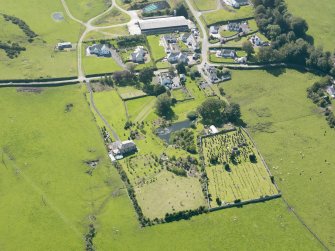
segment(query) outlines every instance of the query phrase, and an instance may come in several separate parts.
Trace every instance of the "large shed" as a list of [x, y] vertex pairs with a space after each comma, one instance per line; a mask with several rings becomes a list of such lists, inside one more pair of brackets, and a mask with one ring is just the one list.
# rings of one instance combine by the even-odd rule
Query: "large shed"
[[187, 31], [191, 28], [189, 28], [190, 21], [188, 20], [183, 16], [175, 16], [177, 17], [157, 18], [152, 19], [140, 20], [138, 23], [141, 30], [142, 34], [151, 34], [166, 33], [178, 31], [180, 32]]

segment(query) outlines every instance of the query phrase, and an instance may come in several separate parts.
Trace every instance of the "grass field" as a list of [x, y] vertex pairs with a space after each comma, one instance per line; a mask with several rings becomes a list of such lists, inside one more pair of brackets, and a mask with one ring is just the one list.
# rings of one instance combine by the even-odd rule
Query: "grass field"
[[[100, 210], [104, 210], [104, 203], [106, 199], [117, 200], [117, 196], [111, 198], [110, 194], [122, 186], [116, 173], [109, 163], [103, 146], [101, 137], [83, 95], [83, 89], [79, 85], [73, 86], [42, 89], [42, 93], [19, 92], [14, 88], [0, 90], [0, 105], [7, 108], [2, 110], [0, 117], [2, 128], [0, 135], [0, 151], [2, 158], [0, 165], [0, 195], [2, 203], [0, 210], [0, 245], [2, 250], [80, 250], [84, 249], [83, 235], [87, 232], [89, 221], [88, 215], [98, 215]], [[91, 168], [84, 162], [92, 159], [100, 161], [91, 176], [85, 172]], [[69, 104], [73, 105], [72, 109], [66, 109]]]
[[203, 11], [212, 10], [216, 9], [217, 5], [217, 0], [192, 0], [193, 5], [200, 11]]
[[231, 100], [237, 102], [241, 105], [243, 117], [254, 139], [277, 181], [279, 187], [288, 201], [301, 216], [308, 225], [325, 241], [329, 248], [334, 249], [335, 225], [333, 214], [335, 203], [332, 199], [334, 195], [332, 184], [335, 177], [334, 167], [335, 159], [333, 154], [335, 147], [333, 143], [335, 138], [335, 132], [329, 128], [324, 118], [312, 102], [306, 98], [306, 88], [312, 85], [318, 78], [310, 74], [304, 74], [290, 70], [276, 70], [268, 72], [264, 71], [233, 72], [232, 80], [222, 85], [227, 93], [231, 96]]
[[164, 47], [159, 45], [160, 41], [160, 36], [156, 35], [150, 35], [152, 36], [147, 36], [148, 43], [150, 47], [151, 51], [151, 55], [155, 58], [152, 59], [155, 61], [157, 61], [165, 57], [166, 55], [164, 48]]
[[146, 93], [145, 93], [141, 90], [135, 88], [135, 87], [130, 86], [126, 86], [124, 87], [118, 87], [117, 90], [123, 100], [128, 99], [139, 97], [146, 96]]
[[99, 1], [93, 0], [66, 0], [66, 2], [72, 14], [77, 18], [83, 21], [88, 21], [89, 19], [94, 17], [102, 13], [106, 10], [111, 6], [112, 2], [111, 0], [97, 0]]
[[[2, 28], [0, 32], [3, 39], [14, 41], [18, 40], [21, 45], [25, 46], [27, 50], [23, 52], [15, 59], [8, 59], [1, 49], [0, 53], [1, 57], [0, 64], [0, 75], [2, 79], [14, 79], [48, 77], [76, 76], [77, 72], [76, 65], [76, 52], [60, 53], [55, 53], [54, 48], [57, 43], [63, 41], [69, 41], [74, 43], [78, 40], [80, 28], [78, 24], [67, 18], [60, 1], [43, 0], [35, 0], [34, 3], [23, 1], [5, 1], [1, 3], [1, 12], [6, 14], [13, 15], [21, 19], [27, 23], [33, 31], [39, 35], [33, 43], [29, 43], [24, 39], [23, 34], [19, 31], [17, 26], [6, 22], [0, 17], [0, 24]], [[64, 20], [56, 22], [52, 17], [53, 12], [63, 12]], [[37, 12], [36, 6], [38, 6], [38, 15]]]
[[114, 7], [108, 12], [102, 16], [95, 20], [93, 24], [97, 26], [104, 26], [120, 24], [129, 22], [131, 17], [118, 9]]
[[125, 26], [115, 27], [113, 28], [101, 29], [98, 31], [92, 31], [87, 34], [85, 38], [85, 40], [94, 40], [107, 39], [111, 39], [120, 36], [125, 36], [129, 35], [128, 29], [126, 25]]
[[147, 154], [145, 155], [138, 155], [128, 161], [126, 172], [132, 184], [134, 185], [137, 199], [145, 216], [151, 219], [158, 218], [164, 218], [165, 214], [190, 209], [195, 209], [206, 204], [202, 192], [200, 183], [196, 177], [180, 177], [168, 171], [156, 161], [152, 154]]
[[203, 18], [207, 26], [217, 23], [239, 19], [253, 17], [253, 8], [250, 6], [245, 6], [238, 9], [232, 9], [229, 11], [225, 9], [221, 9], [213, 12], [203, 13]]
[[333, 25], [333, 18], [335, 14], [335, 6], [333, 0], [312, 0], [308, 1], [298, 0], [285, 0], [288, 5], [288, 10], [293, 14], [300, 17], [305, 18], [309, 26], [308, 34], [313, 36], [316, 46], [323, 46], [327, 51], [333, 52], [335, 48], [334, 41], [335, 32], [335, 28]]
[[97, 107], [104, 117], [108, 122], [116, 131], [118, 135], [121, 139], [125, 140], [129, 137], [123, 133], [124, 131], [124, 126], [127, 120], [126, 115], [125, 109], [122, 101], [115, 90], [111, 90], [113, 91], [108, 91], [98, 92], [94, 93], [94, 97], [95, 103]]
[[155, 97], [151, 96], [147, 96], [142, 98], [131, 100], [126, 101], [126, 103], [130, 120], [134, 122], [139, 122], [143, 121], [149, 113], [151, 113], [154, 107], [155, 101]]
[[[214, 207], [218, 206], [216, 199], [218, 198], [223, 205], [227, 203], [234, 203], [235, 200], [245, 201], [278, 194], [278, 192], [272, 183], [269, 175], [260, 157], [248, 136], [242, 131], [235, 131], [210, 137], [203, 138], [203, 151], [206, 168], [206, 172], [209, 180], [209, 192], [212, 196], [211, 206]], [[234, 160], [231, 159], [232, 150], [236, 147], [240, 153], [235, 155]], [[256, 163], [250, 161], [248, 156], [252, 154], [256, 155]], [[229, 166], [225, 167], [226, 162]], [[211, 163], [216, 159], [215, 163]]]

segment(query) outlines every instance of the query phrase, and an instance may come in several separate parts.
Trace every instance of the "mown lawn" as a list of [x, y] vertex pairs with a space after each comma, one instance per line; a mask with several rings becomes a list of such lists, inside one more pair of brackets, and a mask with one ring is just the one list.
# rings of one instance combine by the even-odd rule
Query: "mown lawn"
[[324, 118], [312, 102], [306, 98], [306, 89], [319, 78], [310, 74], [304, 74], [291, 70], [274, 70], [269, 72], [263, 71], [245, 71], [241, 72], [233, 71], [233, 80], [222, 85], [231, 100], [240, 104], [242, 109], [243, 119], [247, 124], [247, 126], [269, 166], [284, 196], [306, 223], [332, 249], [335, 230], [335, 220], [333, 213], [335, 208], [333, 184], [335, 177], [335, 157], [333, 153], [335, 149], [335, 131], [329, 127]]
[[335, 6], [333, 0], [312, 0], [308, 1], [298, 0], [287, 0], [286, 2], [288, 5], [288, 10], [293, 14], [300, 17], [305, 18], [309, 26], [308, 34], [314, 37], [314, 41], [316, 46], [323, 46], [327, 51], [333, 52], [335, 48], [334, 42], [335, 32], [335, 28], [333, 24], [333, 18], [335, 15]]
[[250, 6], [245, 6], [238, 9], [231, 9], [231, 11], [225, 10], [227, 9], [222, 9], [212, 12], [205, 13], [202, 15], [205, 22], [208, 26], [212, 24], [219, 23], [219, 22], [228, 21], [245, 18], [253, 17], [253, 8]]
[[[58, 53], [54, 53], [54, 48], [58, 42], [67, 41], [74, 43], [78, 40], [80, 29], [80, 25], [74, 22], [67, 17], [60, 1], [43, 0], [36, 0], [29, 2], [20, 0], [18, 1], [5, 1], [1, 3], [1, 12], [6, 14], [13, 15], [21, 19], [27, 23], [33, 31], [40, 36], [32, 43], [28, 43], [24, 35], [19, 31], [17, 26], [9, 22], [4, 22], [1, 16], [0, 24], [3, 29], [0, 33], [3, 39], [20, 42], [27, 50], [21, 53], [17, 58], [9, 59], [1, 49], [0, 72], [1, 79], [16, 79], [29, 78], [50, 77], [77, 76], [76, 61], [76, 52]], [[52, 17], [53, 12], [63, 12], [64, 20], [56, 22]], [[7, 35], [3, 36], [4, 32]]]
[[[123, 186], [116, 172], [111, 165], [105, 151], [100, 134], [83, 95], [83, 90], [80, 85], [64, 87], [46, 88], [40, 93], [19, 92], [14, 88], [1, 88], [0, 93], [0, 104], [3, 108], [0, 117], [1, 128], [0, 135], [0, 153], [2, 157], [0, 164], [0, 195], [1, 199], [0, 216], [0, 245], [2, 250], [84, 250], [84, 236], [88, 230], [89, 215], [98, 216], [105, 208], [105, 201], [118, 200], [118, 196], [111, 197], [110, 194], [117, 191], [120, 196], [126, 198], [123, 191], [118, 189]], [[90, 168], [84, 161], [99, 160], [99, 164], [93, 171], [91, 176], [86, 173]], [[66, 109], [69, 104], [73, 104], [72, 108]]]
[[147, 36], [148, 43], [150, 47], [152, 57], [153, 56], [153, 61], [157, 61], [165, 57], [166, 55], [164, 48], [164, 47], [159, 44], [160, 42], [160, 36], [156, 35], [150, 35], [152, 36]]

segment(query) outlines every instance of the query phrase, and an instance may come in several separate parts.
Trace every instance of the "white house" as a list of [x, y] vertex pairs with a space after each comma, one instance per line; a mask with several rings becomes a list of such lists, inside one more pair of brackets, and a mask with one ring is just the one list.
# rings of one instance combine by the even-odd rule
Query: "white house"
[[135, 63], [144, 63], [145, 59], [145, 56], [146, 52], [144, 51], [144, 47], [142, 46], [137, 46], [133, 53], [131, 55], [131, 60]]
[[218, 34], [219, 32], [219, 26], [210, 26], [210, 33], [213, 34]]
[[261, 46], [263, 45], [263, 41], [256, 35], [253, 35], [250, 39], [249, 41], [255, 46]]
[[126, 140], [128, 141], [122, 141], [124, 142], [118, 141], [114, 142], [108, 146], [111, 155], [112, 154], [117, 159], [119, 159], [115, 156], [118, 156], [132, 153], [137, 151], [137, 148], [135, 143], [131, 140]]
[[335, 99], [335, 88], [333, 84], [331, 87], [330, 85], [327, 89], [327, 93], [331, 96], [331, 98]]
[[230, 58], [234, 59], [238, 56], [237, 55], [235, 50], [225, 49], [221, 49], [223, 50], [219, 50], [216, 54], [217, 57]]
[[216, 134], [220, 131], [213, 125], [212, 124], [209, 128], [209, 133], [212, 134]]
[[173, 64], [176, 63], [182, 63], [187, 64], [188, 62], [188, 58], [186, 53], [181, 53], [183, 52], [176, 53], [172, 52], [167, 55], [167, 59], [169, 63]]
[[90, 46], [86, 49], [87, 55], [95, 55], [99, 57], [109, 57], [111, 56], [111, 52], [108, 46], [104, 44], [92, 44], [94, 45]]

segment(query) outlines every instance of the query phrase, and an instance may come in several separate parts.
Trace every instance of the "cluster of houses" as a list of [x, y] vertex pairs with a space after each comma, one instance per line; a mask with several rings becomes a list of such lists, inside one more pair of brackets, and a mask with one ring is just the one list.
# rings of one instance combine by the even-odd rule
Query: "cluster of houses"
[[86, 52], [86, 56], [95, 55], [99, 57], [110, 57], [112, 56], [111, 51], [108, 45], [104, 44], [94, 44], [92, 45], [87, 47]]
[[109, 156], [113, 162], [116, 160], [122, 159], [125, 155], [128, 155], [136, 152], [137, 150], [136, 144], [131, 140], [127, 140], [125, 141], [117, 141], [112, 143], [108, 145], [109, 155]]
[[162, 44], [164, 47], [165, 51], [167, 55], [166, 58], [169, 63], [174, 64], [179, 63], [188, 64], [189, 60], [188, 55], [188, 53], [182, 51], [178, 43], [180, 41], [186, 45], [189, 49], [191, 51], [196, 52], [201, 49], [200, 48], [200, 44], [198, 40], [199, 34], [197, 30], [192, 28], [191, 32], [183, 33], [178, 37], [177, 35], [173, 34], [167, 34], [162, 36]]
[[265, 42], [260, 39], [257, 35], [253, 35], [249, 40], [253, 45], [254, 46], [259, 47], [264, 46], [268, 46], [270, 45], [269, 42]]
[[234, 8], [240, 8], [241, 6], [245, 6], [250, 4], [249, 0], [223, 0], [224, 3], [228, 5], [233, 7]]

